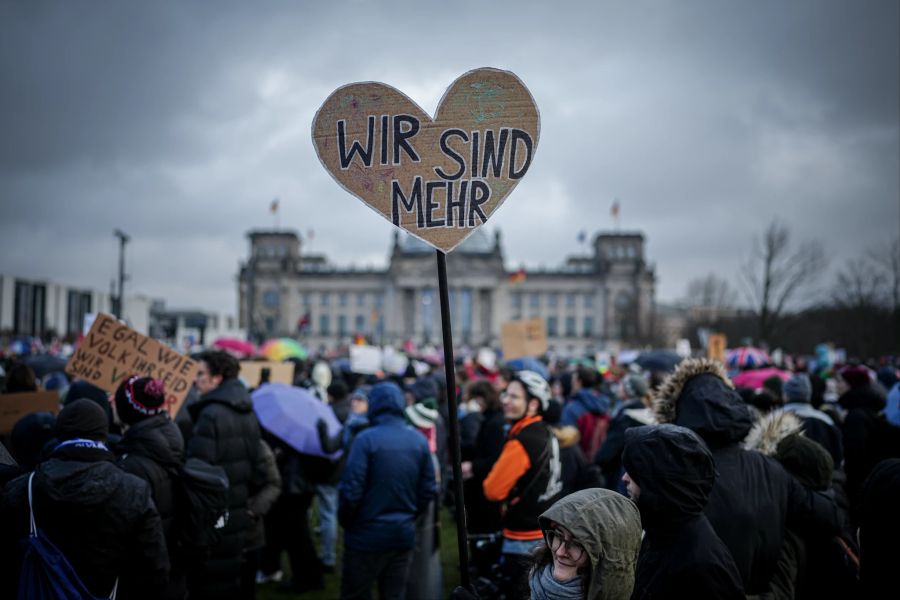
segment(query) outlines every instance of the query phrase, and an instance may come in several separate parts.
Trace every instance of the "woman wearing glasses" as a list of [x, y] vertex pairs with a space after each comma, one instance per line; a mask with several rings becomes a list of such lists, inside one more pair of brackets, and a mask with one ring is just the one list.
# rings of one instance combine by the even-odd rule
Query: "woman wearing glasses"
[[617, 493], [602, 488], [592, 488], [574, 493], [558, 501], [539, 518], [545, 541], [536, 551], [535, 564], [529, 580], [532, 600], [613, 600], [630, 598], [634, 586], [635, 569], [641, 542], [641, 523], [638, 509], [632, 501]]

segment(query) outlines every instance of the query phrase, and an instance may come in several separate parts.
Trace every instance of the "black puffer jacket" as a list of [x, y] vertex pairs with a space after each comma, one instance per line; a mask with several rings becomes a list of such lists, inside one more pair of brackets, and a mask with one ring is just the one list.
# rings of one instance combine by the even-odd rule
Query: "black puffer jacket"
[[184, 445], [180, 430], [165, 412], [142, 420], [127, 429], [116, 449], [119, 456], [118, 464], [126, 471], [141, 478], [149, 484], [153, 498], [161, 519], [171, 555], [175, 539], [174, 530], [176, 515], [176, 481], [178, 466], [183, 463]]
[[215, 598], [230, 598], [238, 591], [241, 555], [250, 542], [254, 522], [248, 513], [249, 486], [258, 462], [260, 431], [248, 391], [238, 379], [222, 381], [220, 386], [201, 397], [199, 401], [188, 408], [195, 426], [188, 444], [186, 454], [188, 458], [195, 457], [225, 469], [229, 482], [229, 518], [222, 532], [222, 539], [212, 550], [212, 558], [206, 562], [205, 570], [192, 574], [196, 577], [190, 582], [192, 595]]
[[[69, 446], [54, 451], [49, 459], [36, 467], [33, 485], [35, 519], [39, 528], [65, 555], [81, 579], [95, 596], [104, 597], [110, 594], [117, 575], [119, 579], [118, 598], [161, 598], [168, 577], [169, 563], [161, 522], [153, 502], [149, 486], [142, 480], [117, 468], [113, 454], [107, 450]], [[13, 597], [21, 563], [19, 540], [29, 533], [28, 474], [10, 482], [4, 490], [0, 504], [0, 553], [0, 597]]]
[[828, 536], [838, 534], [843, 521], [832, 497], [805, 489], [776, 461], [757, 452], [744, 449], [739, 445], [751, 429], [752, 421], [748, 407], [734, 390], [720, 363], [704, 359], [685, 360], [655, 393], [654, 406], [658, 421], [671, 422], [693, 430], [707, 443], [714, 457], [719, 476], [712, 490], [705, 513], [717, 534], [729, 549], [741, 574], [747, 595], [767, 592], [782, 548], [786, 526], [789, 522], [801, 530], [812, 530]]
[[645, 534], [638, 560], [632, 599], [674, 598], [744, 599], [740, 575], [729, 551], [713, 530], [703, 511], [716, 479], [716, 472], [712, 455], [702, 440], [688, 429], [671, 425], [632, 427], [625, 432], [625, 445], [622, 461], [626, 471], [640, 489], [637, 501]]

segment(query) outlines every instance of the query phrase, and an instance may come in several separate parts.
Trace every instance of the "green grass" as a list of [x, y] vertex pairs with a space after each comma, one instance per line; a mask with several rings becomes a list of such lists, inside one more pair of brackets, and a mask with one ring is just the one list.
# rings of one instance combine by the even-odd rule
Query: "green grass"
[[[325, 574], [325, 590], [311, 591], [299, 595], [277, 591], [277, 584], [268, 584], [257, 586], [257, 600], [335, 600], [339, 598], [340, 586], [340, 567], [343, 554], [343, 531], [339, 528], [338, 536], [337, 551], [338, 562], [335, 574]], [[460, 576], [458, 564], [457, 531], [451, 512], [442, 508], [441, 513], [440, 550], [444, 583], [444, 598], [448, 597], [451, 590], [459, 584]], [[315, 529], [317, 522], [317, 511], [314, 507], [311, 511], [312, 523], [311, 528]], [[286, 554], [282, 559], [285, 575], [290, 573]], [[422, 600], [441, 600], [439, 599], [418, 599]]]

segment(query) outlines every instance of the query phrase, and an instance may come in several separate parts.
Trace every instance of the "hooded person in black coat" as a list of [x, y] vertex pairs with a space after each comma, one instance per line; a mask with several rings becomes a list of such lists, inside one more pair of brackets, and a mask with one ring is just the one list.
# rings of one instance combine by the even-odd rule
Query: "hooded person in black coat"
[[897, 508], [900, 504], [900, 459], [893, 458], [882, 461], [873, 469], [863, 486], [861, 495], [862, 513], [859, 531], [860, 551], [860, 580], [864, 598], [873, 598], [882, 597], [890, 589], [896, 590], [897, 580], [897, 566], [900, 562], [900, 521], [897, 517]]
[[713, 457], [703, 441], [691, 430], [672, 425], [632, 427], [625, 432], [625, 446], [622, 459], [626, 472], [623, 478], [628, 485], [628, 492], [640, 510], [642, 525], [646, 533], [639, 553], [632, 600], [657, 598], [744, 599], [740, 575], [729, 551], [716, 534], [703, 512], [716, 478], [716, 472]]
[[202, 353], [196, 384], [202, 397], [188, 408], [194, 424], [192, 435], [186, 445], [186, 458], [197, 458], [225, 469], [229, 482], [228, 520], [221, 532], [220, 542], [212, 547], [210, 557], [201, 568], [192, 569], [188, 576], [191, 598], [212, 598], [224, 600], [238, 597], [240, 593], [242, 556], [250, 541], [256, 522], [248, 507], [250, 482], [256, 479], [253, 472], [259, 466], [260, 431], [248, 391], [237, 378], [239, 367], [238, 361], [223, 351]]
[[166, 593], [167, 598], [184, 598], [186, 591], [184, 566], [180, 559], [176, 530], [178, 471], [183, 461], [184, 443], [180, 430], [170, 418], [166, 409], [164, 384], [159, 380], [133, 375], [121, 383], [115, 395], [115, 410], [120, 421], [126, 428], [115, 450], [119, 457], [118, 464], [126, 471], [146, 481], [149, 485], [162, 522], [171, 564], [171, 574]]
[[[66, 557], [83, 583], [97, 597], [109, 596], [118, 577], [118, 598], [139, 599], [162, 598], [169, 572], [169, 561], [161, 522], [146, 482], [118, 468], [114, 463], [115, 457], [106, 447], [108, 420], [102, 409], [91, 400], [83, 399], [68, 403], [59, 414], [55, 428], [58, 443], [46, 460], [35, 467], [33, 482], [33, 507], [37, 526]], [[14, 597], [22, 559], [19, 541], [29, 533], [28, 475], [24, 475], [8, 483], [0, 499], [0, 592], [0, 597]]]
[[754, 424], [749, 408], [739, 397], [720, 362], [704, 359], [693, 359], [682, 362], [673, 374], [669, 376], [655, 393], [654, 404], [657, 420], [662, 423], [672, 423], [691, 429], [700, 436], [711, 450], [719, 474], [705, 509], [705, 514], [718, 535], [729, 549], [740, 572], [747, 595], [768, 593], [784, 540], [787, 523], [829, 535], [840, 533], [842, 519], [833, 499], [825, 494], [805, 489], [775, 460], [739, 446]]

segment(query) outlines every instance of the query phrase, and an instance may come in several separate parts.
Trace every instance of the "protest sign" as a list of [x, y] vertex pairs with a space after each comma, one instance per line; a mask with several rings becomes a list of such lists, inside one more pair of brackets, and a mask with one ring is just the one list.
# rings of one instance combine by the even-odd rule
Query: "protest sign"
[[350, 356], [351, 370], [354, 373], [367, 374], [375, 374], [382, 370], [382, 353], [380, 348], [372, 346], [352, 346], [350, 349]]
[[151, 338], [141, 334], [107, 314], [99, 313], [81, 344], [72, 356], [66, 366], [66, 374], [85, 380], [113, 394], [124, 379], [134, 375], [152, 377], [163, 382], [166, 392], [166, 407], [172, 417], [176, 414], [195, 379], [199, 366], [198, 362]]
[[484, 67], [462, 75], [446, 91], [437, 108], [434, 120], [401, 91], [385, 84], [372, 82], [348, 84], [331, 93], [317, 113], [312, 126], [313, 141], [320, 161], [339, 184], [385, 218], [434, 247], [447, 253], [488, 220], [530, 168], [538, 142], [540, 125], [538, 109], [528, 89], [513, 73]]
[[501, 329], [501, 338], [504, 361], [529, 356], [537, 357], [547, 352], [547, 342], [545, 326], [543, 319], [537, 318], [528, 320], [509, 321], [502, 324]]
[[265, 383], [282, 383], [288, 385], [293, 385], [295, 368], [295, 364], [291, 362], [244, 361], [240, 361], [240, 377], [248, 388], [256, 388]]
[[727, 337], [723, 334], [712, 334], [708, 336], [707, 345], [707, 358], [715, 360], [724, 363], [726, 357]]
[[16, 422], [22, 417], [33, 412], [50, 412], [56, 415], [59, 411], [59, 393], [55, 391], [40, 391], [0, 395], [0, 436], [10, 433]]

